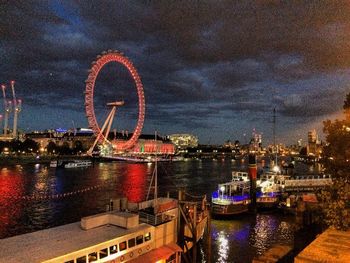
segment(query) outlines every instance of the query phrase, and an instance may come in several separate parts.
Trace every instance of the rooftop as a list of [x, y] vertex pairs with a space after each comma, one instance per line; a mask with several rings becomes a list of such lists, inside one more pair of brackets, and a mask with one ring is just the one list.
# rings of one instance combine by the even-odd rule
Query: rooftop
[[[102, 225], [98, 227], [87, 230], [82, 230], [80, 221], [75, 223], [69, 224], [22, 235], [12, 237], [5, 239], [0, 239], [0, 256], [1, 262], [13, 263], [22, 262], [41, 262], [47, 260], [95, 245], [110, 240], [141, 230], [149, 228], [150, 226], [146, 224], [140, 224], [134, 228], [128, 229], [109, 224]], [[124, 216], [120, 212], [118, 216]]]

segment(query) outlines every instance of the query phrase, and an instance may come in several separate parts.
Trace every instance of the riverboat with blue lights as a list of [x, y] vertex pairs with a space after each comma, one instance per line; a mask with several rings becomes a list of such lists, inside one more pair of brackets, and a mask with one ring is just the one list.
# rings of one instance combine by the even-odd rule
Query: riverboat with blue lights
[[249, 191], [250, 187], [248, 178], [248, 174], [244, 172], [232, 172], [232, 181], [218, 185], [218, 191], [213, 192], [211, 202], [211, 210], [213, 216], [231, 216], [241, 214], [247, 212], [249, 207], [250, 201]]

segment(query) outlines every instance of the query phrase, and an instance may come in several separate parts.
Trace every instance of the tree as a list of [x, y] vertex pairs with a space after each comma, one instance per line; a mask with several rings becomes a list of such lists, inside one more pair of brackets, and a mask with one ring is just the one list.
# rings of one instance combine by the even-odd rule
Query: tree
[[68, 142], [65, 142], [61, 145], [63, 146], [58, 147], [58, 149], [57, 149], [59, 153], [59, 154], [64, 155], [68, 155], [72, 153], [71, 149], [70, 148]]
[[47, 151], [49, 154], [53, 154], [57, 153], [57, 145], [52, 141], [50, 141], [47, 146], [46, 149], [47, 147]]
[[75, 154], [76, 154], [80, 153], [84, 151], [84, 148], [82, 142], [78, 140], [79, 141], [75, 141], [74, 144], [74, 150]]
[[343, 108], [347, 119], [350, 119], [350, 92], [348, 95], [347, 93], [346, 100], [344, 102]]
[[332, 121], [328, 120], [324, 121], [324, 126], [323, 130], [326, 135], [326, 144], [323, 150], [322, 156], [324, 161], [325, 172], [331, 174], [333, 178], [333, 185], [319, 193], [319, 197], [323, 204], [323, 210], [325, 218], [325, 221], [328, 225], [337, 229], [345, 230], [350, 228], [350, 203], [349, 201], [350, 195], [350, 117], [350, 92], [347, 96], [343, 106], [345, 115], [345, 119]]
[[20, 147], [22, 151], [29, 152], [37, 152], [39, 149], [39, 144], [33, 140], [28, 138], [26, 140], [21, 143], [21, 147]]

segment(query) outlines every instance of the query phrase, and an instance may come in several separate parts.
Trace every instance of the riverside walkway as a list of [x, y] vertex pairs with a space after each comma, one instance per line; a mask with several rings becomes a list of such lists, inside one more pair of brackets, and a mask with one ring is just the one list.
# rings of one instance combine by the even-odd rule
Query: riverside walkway
[[300, 263], [333, 262], [346, 263], [350, 262], [350, 231], [341, 231], [333, 229], [328, 229], [317, 237], [314, 241], [295, 257], [294, 262], [296, 263]]

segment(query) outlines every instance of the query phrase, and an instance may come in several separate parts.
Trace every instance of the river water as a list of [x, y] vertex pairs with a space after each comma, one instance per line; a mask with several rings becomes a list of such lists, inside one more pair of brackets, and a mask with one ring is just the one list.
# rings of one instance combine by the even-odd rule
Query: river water
[[[116, 162], [109, 163], [96, 163], [92, 166], [87, 168], [63, 169], [50, 168], [48, 164], [28, 164], [4, 166], [0, 167], [0, 239], [16, 235], [78, 221], [81, 217], [105, 211], [110, 199], [126, 196], [130, 201], [137, 202], [145, 199], [154, 168], [154, 164], [135, 164]], [[290, 216], [284, 216], [277, 213], [264, 213], [262, 214], [240, 216], [231, 220], [212, 220], [211, 227], [211, 262], [251, 262], [254, 256], [260, 255], [274, 244], [293, 244], [295, 240], [295, 225], [294, 218]], [[160, 194], [173, 193], [180, 189], [195, 195], [207, 194], [209, 199], [211, 192], [217, 191], [217, 184], [230, 180], [232, 169], [245, 169], [247, 164], [243, 161], [219, 160], [191, 160], [189, 161], [159, 164], [158, 171]], [[204, 243], [199, 250], [199, 262], [208, 262], [207, 255], [208, 249]], [[300, 166], [295, 168], [308, 172], [313, 172], [313, 167]], [[42, 197], [40, 199], [35, 197], [37, 195]]]

